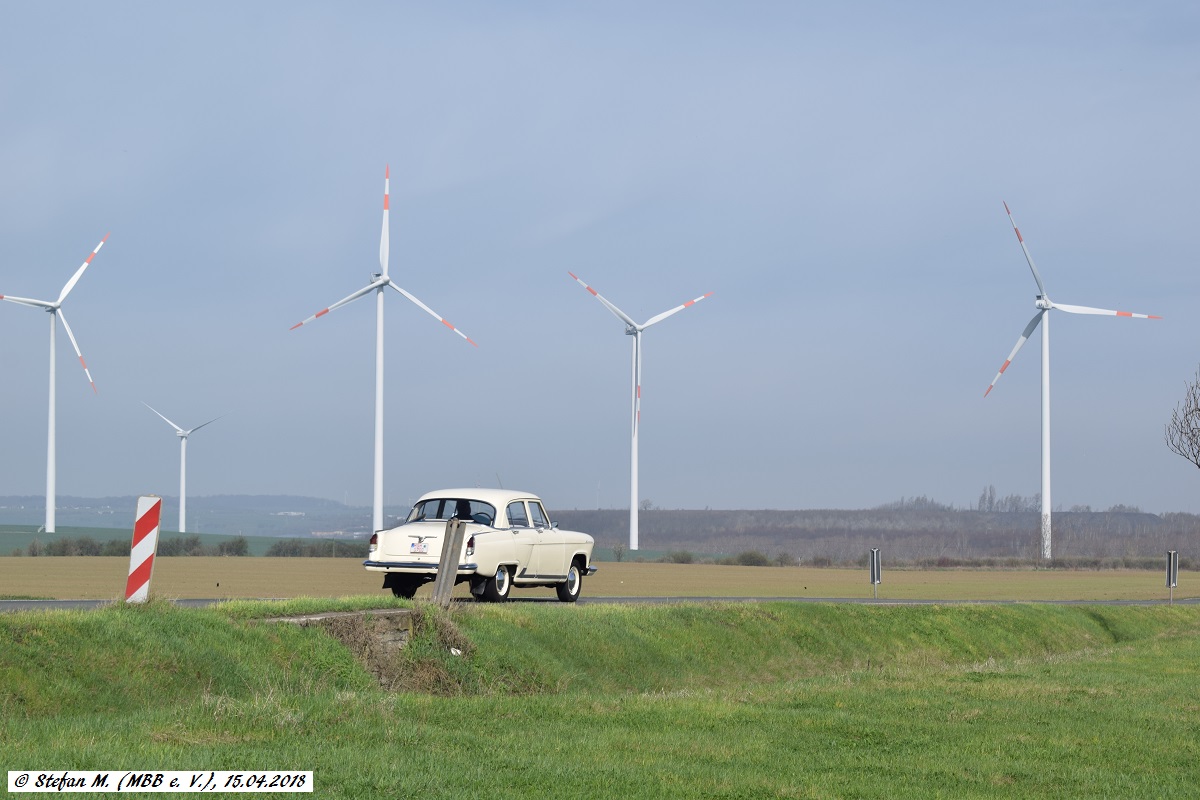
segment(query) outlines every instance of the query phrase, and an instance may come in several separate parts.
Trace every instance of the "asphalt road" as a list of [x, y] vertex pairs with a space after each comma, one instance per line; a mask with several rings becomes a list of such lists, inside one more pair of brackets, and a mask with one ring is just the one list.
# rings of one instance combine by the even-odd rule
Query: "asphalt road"
[[[577, 602], [582, 605], [593, 604], [640, 604], [738, 602], [842, 603], [884, 605], [952, 605], [957, 604], [988, 605], [1039, 604], [1070, 606], [1080, 605], [1137, 606], [1168, 605], [1167, 600], [1047, 601], [1032, 600], [1020, 601], [949, 601], [945, 600], [849, 598], [743, 597], [581, 597]], [[112, 604], [106, 600], [0, 600], [0, 612], [61, 610], [68, 609], [91, 610]], [[221, 599], [179, 599], [172, 602], [181, 607], [205, 608], [224, 601]], [[510, 598], [509, 603], [559, 603], [555, 598]], [[1178, 605], [1200, 605], [1200, 598], [1186, 598], [1173, 601]]]

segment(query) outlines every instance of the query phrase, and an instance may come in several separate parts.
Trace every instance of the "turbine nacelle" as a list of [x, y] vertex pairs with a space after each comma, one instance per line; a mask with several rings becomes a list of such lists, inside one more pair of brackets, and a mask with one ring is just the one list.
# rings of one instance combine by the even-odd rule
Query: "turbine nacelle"
[[1035, 307], [1044, 310], [1049, 310], [1055, 307], [1054, 305], [1048, 297], [1044, 295], [1040, 295], [1035, 300]]

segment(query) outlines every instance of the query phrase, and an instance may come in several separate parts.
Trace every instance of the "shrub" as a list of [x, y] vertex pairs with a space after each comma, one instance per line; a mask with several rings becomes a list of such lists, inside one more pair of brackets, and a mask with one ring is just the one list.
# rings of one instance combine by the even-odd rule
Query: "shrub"
[[748, 566], [769, 566], [771, 563], [771, 559], [760, 551], [744, 551], [738, 554], [734, 557], [734, 561], [737, 565]]

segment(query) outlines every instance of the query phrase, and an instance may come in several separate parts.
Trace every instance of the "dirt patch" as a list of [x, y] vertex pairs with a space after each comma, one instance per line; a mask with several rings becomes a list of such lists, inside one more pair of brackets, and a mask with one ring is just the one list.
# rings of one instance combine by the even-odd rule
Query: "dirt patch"
[[458, 674], [464, 661], [474, 651], [474, 646], [454, 623], [447, 612], [438, 607], [419, 607], [412, 609], [386, 609], [350, 612], [336, 612], [262, 620], [266, 622], [295, 624], [304, 627], [319, 626], [343, 644], [386, 690], [443, 695], [461, 694], [463, 690], [463, 676]]
[[408, 644], [420, 623], [421, 614], [415, 610], [403, 609], [382, 609], [370, 611], [337, 612], [262, 620], [266, 622], [295, 624], [302, 627], [320, 627], [347, 647], [367, 670], [371, 672], [382, 685], [389, 686], [395, 683], [401, 652]]

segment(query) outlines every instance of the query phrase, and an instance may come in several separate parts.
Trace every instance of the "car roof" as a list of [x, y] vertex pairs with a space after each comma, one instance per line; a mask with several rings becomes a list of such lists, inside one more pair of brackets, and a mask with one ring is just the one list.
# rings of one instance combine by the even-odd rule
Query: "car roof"
[[455, 488], [431, 491], [418, 498], [417, 503], [430, 499], [438, 499], [447, 498], [477, 500], [488, 503], [498, 508], [503, 508], [509, 503], [516, 500], [535, 500], [540, 502], [540, 498], [533, 494], [526, 492], [502, 489], [476, 488]]

